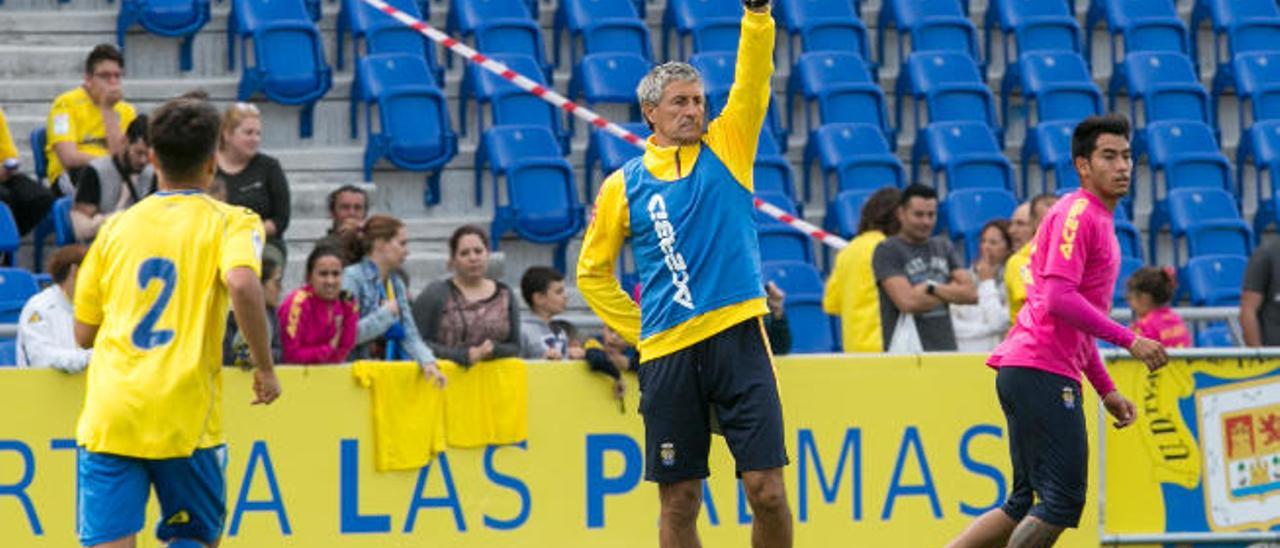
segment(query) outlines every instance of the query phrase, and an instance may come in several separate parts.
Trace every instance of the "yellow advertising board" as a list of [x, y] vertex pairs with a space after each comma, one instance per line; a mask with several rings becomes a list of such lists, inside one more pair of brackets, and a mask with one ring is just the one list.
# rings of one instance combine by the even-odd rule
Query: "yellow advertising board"
[[[251, 375], [235, 369], [225, 370], [225, 420], [229, 438], [226, 546], [281, 546], [656, 547], [658, 508], [655, 486], [642, 481], [643, 436], [632, 377], [624, 413], [610, 394], [610, 382], [579, 364], [531, 363], [528, 369], [529, 438], [519, 445], [447, 451], [422, 470], [381, 473], [373, 471], [369, 393], [353, 381], [350, 368], [280, 368], [284, 397], [271, 407], [251, 406]], [[947, 355], [923, 357], [784, 357], [778, 361], [791, 463], [785, 472], [799, 547], [860, 546], [941, 546], [979, 514], [1002, 503], [1011, 482], [1005, 424], [994, 392], [994, 373], [977, 356]], [[75, 458], [73, 428], [83, 394], [82, 378], [49, 371], [0, 370], [0, 546], [75, 546]], [[715, 441], [700, 528], [705, 546], [749, 546], [751, 517], [723, 442]], [[1097, 546], [1097, 490], [1093, 486], [1081, 529], [1066, 533], [1058, 546]], [[154, 517], [141, 538], [149, 539]], [[1092, 426], [1098, 417], [1085, 413]]]

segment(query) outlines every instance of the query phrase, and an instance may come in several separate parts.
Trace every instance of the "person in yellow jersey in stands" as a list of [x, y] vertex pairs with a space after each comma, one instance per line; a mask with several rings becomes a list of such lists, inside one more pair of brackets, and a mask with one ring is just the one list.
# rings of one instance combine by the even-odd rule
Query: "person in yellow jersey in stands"
[[884, 351], [879, 304], [879, 291], [872, 266], [873, 255], [880, 242], [897, 233], [900, 225], [896, 212], [902, 192], [896, 187], [884, 187], [869, 195], [860, 212], [858, 234], [837, 254], [835, 265], [827, 281], [823, 296], [823, 309], [827, 314], [839, 316], [841, 320], [842, 350], [847, 353], [876, 353]]
[[[641, 111], [653, 132], [643, 154], [606, 178], [595, 201], [593, 219], [586, 232], [577, 269], [578, 285], [590, 307], [641, 354], [638, 375], [646, 437], [646, 479], [657, 483], [661, 507], [659, 537], [662, 547], [698, 546], [696, 523], [701, 504], [701, 480], [709, 475], [708, 458], [713, 422], [717, 422], [731, 450], [753, 513], [753, 547], [791, 547], [792, 521], [781, 470], [787, 463], [780, 397], [762, 317], [768, 313], [753, 211], [753, 162], [769, 101], [775, 26], [767, 0], [745, 0], [734, 81], [720, 117], [705, 125], [704, 89], [698, 72], [688, 64], [670, 61], [651, 70], [636, 87]], [[639, 306], [623, 291], [613, 269], [625, 244], [630, 244], [643, 285]]]
[[221, 416], [221, 350], [229, 300], [255, 365], [253, 404], [270, 404], [282, 391], [273, 369], [259, 271], [264, 232], [260, 219], [249, 210], [220, 203], [204, 193], [214, 174], [219, 115], [208, 103], [190, 98], [167, 102], [153, 114], [150, 130], [153, 164], [158, 167], [159, 191], [103, 224], [79, 271], [74, 305], [76, 342], [92, 350], [84, 406], [77, 425], [79, 536], [84, 546], [131, 547], [143, 526], [149, 493], [154, 486], [162, 512], [155, 536], [172, 547], [217, 546], [225, 519], [225, 444]]
[[1058, 197], [1052, 194], [1040, 194], [1023, 204], [1015, 211], [1010, 228], [1010, 233], [1019, 250], [1007, 259], [1003, 275], [1005, 283], [1011, 323], [1016, 324], [1018, 314], [1027, 298], [1027, 285], [1031, 275], [1026, 271], [1033, 249], [1033, 240], [1042, 218], [1057, 201]]
[[[54, 101], [47, 119], [46, 132], [47, 180], [64, 194], [72, 194], [75, 173], [96, 158], [121, 154], [127, 146], [125, 131], [136, 116], [135, 107], [123, 99], [124, 58], [118, 48], [110, 44], [98, 44], [89, 54], [84, 65], [84, 84], [58, 96]], [[60, 182], [59, 177], [66, 172], [69, 178]]]

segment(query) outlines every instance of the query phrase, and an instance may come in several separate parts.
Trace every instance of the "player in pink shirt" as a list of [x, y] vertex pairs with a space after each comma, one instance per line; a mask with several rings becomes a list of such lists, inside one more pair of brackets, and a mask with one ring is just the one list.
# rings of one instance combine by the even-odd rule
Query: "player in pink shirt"
[[1013, 548], [1051, 546], [1066, 527], [1076, 527], [1084, 505], [1087, 482], [1088, 451], [1080, 384], [1081, 373], [1087, 378], [1120, 429], [1135, 421], [1136, 406], [1116, 390], [1096, 348], [1095, 337], [1124, 348], [1154, 371], [1168, 360], [1161, 343], [1134, 333], [1107, 316], [1120, 265], [1120, 252], [1113, 225], [1113, 211], [1119, 199], [1129, 191], [1132, 166], [1128, 121], [1121, 115], [1087, 118], [1076, 127], [1072, 139], [1072, 155], [1082, 188], [1063, 197], [1046, 215], [1034, 237], [1027, 272], [1027, 299], [1005, 341], [995, 349], [987, 363], [998, 370], [995, 387], [1007, 421], [1013, 473], [1012, 489], [1004, 505], [981, 516], [949, 545], [955, 547], [1007, 546]]
[[1175, 277], [1171, 267], [1162, 268], [1144, 267], [1135, 272], [1128, 280], [1126, 288], [1126, 299], [1134, 316], [1133, 331], [1145, 337], [1157, 340], [1167, 348], [1184, 348], [1192, 346], [1189, 331], [1180, 316], [1169, 306], [1176, 286]]

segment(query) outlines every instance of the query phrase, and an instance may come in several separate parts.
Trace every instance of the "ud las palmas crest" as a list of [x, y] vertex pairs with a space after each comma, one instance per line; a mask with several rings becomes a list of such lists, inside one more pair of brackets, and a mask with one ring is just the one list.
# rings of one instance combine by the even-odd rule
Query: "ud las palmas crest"
[[1204, 461], [1204, 488], [1206, 511], [1210, 528], [1216, 531], [1267, 530], [1280, 523], [1280, 379], [1275, 376], [1260, 380], [1226, 385], [1198, 392], [1196, 398], [1200, 426], [1202, 453]]

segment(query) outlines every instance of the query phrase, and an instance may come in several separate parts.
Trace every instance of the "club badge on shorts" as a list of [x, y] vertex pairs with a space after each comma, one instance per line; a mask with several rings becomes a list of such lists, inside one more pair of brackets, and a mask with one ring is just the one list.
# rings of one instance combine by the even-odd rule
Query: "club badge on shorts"
[[1069, 409], [1074, 409], [1076, 406], [1076, 396], [1072, 387], [1066, 386], [1068, 387], [1063, 387], [1061, 396], [1064, 408]]
[[673, 442], [663, 442], [660, 446], [660, 455], [661, 461], [664, 466], [670, 467], [675, 465], [676, 452]]

